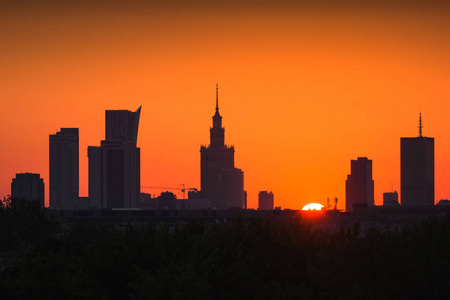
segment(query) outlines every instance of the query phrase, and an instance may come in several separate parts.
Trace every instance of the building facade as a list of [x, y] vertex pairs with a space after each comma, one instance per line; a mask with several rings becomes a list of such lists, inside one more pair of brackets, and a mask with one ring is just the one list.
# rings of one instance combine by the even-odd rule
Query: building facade
[[79, 195], [79, 132], [78, 128], [61, 128], [61, 130], [55, 134], [49, 136], [49, 197], [49, 207], [57, 209], [62, 209], [72, 207], [77, 202]]
[[398, 192], [394, 191], [395, 192], [389, 192], [383, 193], [383, 206], [395, 206], [400, 205], [399, 201], [398, 200]]
[[12, 179], [11, 188], [11, 197], [16, 198], [20, 198], [31, 201], [38, 201], [43, 209], [45, 206], [45, 194], [44, 183], [42, 178], [40, 178], [40, 174], [30, 173], [18, 173], [15, 178]]
[[372, 178], [372, 160], [370, 160], [365, 157], [358, 157], [357, 160], [351, 160], [351, 174], [347, 176], [346, 185], [346, 212], [354, 212], [356, 208], [363, 209], [374, 205], [374, 182]]
[[262, 191], [260, 191], [258, 195], [258, 210], [273, 210], [274, 208], [274, 196], [272, 192]]
[[435, 204], [434, 163], [434, 138], [426, 137], [422, 136], [421, 116], [420, 119], [420, 129], [418, 137], [405, 138], [401, 138], [401, 206], [412, 206], [433, 205]]
[[100, 147], [92, 146], [88, 146], [89, 172], [89, 196], [90, 206], [101, 208], [135, 208], [139, 206], [140, 192], [140, 148], [137, 147], [137, 138], [141, 106], [134, 112], [123, 110], [106, 110], [105, 115], [105, 140], [102, 140]]
[[200, 151], [201, 155], [201, 191], [204, 198], [210, 199], [214, 207], [220, 210], [235, 207], [244, 208], [244, 176], [242, 170], [235, 168], [234, 163], [234, 147], [225, 144], [224, 132], [225, 130], [222, 126], [222, 118], [219, 113], [218, 98], [218, 87], [216, 87], [216, 108], [215, 115], [212, 117], [214, 126], [210, 128], [210, 145], [201, 147]]

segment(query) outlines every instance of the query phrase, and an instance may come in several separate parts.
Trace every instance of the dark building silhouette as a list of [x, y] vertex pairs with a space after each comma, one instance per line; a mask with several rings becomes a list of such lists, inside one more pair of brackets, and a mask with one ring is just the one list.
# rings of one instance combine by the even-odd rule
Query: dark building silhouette
[[157, 198], [157, 208], [160, 209], [177, 209], [177, 198], [175, 194], [171, 192], [167, 191], [166, 192], [162, 192]]
[[91, 207], [120, 208], [134, 208], [139, 207], [140, 191], [140, 148], [137, 147], [137, 138], [141, 106], [134, 112], [123, 110], [105, 110], [105, 140], [101, 140], [101, 147], [88, 146], [89, 170], [89, 198]]
[[272, 192], [262, 191], [260, 191], [258, 197], [258, 210], [273, 210], [274, 208], [274, 196]]
[[68, 208], [74, 206], [78, 199], [79, 195], [79, 132], [78, 128], [61, 128], [61, 130], [55, 134], [49, 136], [49, 189], [50, 193], [49, 204], [50, 208], [61, 209]]
[[105, 110], [105, 140], [115, 140], [131, 142], [136, 147], [141, 107], [139, 107], [136, 112], [132, 112], [127, 110]]
[[11, 188], [11, 196], [14, 198], [21, 198], [32, 201], [33, 200], [39, 201], [42, 208], [45, 207], [45, 196], [44, 183], [42, 178], [40, 178], [40, 174], [30, 173], [18, 173], [15, 178], [12, 179]]
[[358, 157], [357, 160], [351, 160], [351, 174], [347, 176], [346, 185], [346, 212], [354, 212], [356, 208], [358, 211], [362, 211], [368, 207], [374, 205], [374, 182], [372, 178], [372, 160], [369, 160], [365, 157]]
[[248, 208], [247, 201], [247, 191], [244, 190], [244, 209], [247, 209]]
[[395, 192], [389, 192], [383, 193], [383, 206], [393, 206], [400, 205], [398, 196], [398, 192], [394, 191]]
[[216, 111], [213, 117], [213, 126], [210, 130], [210, 146], [201, 146], [201, 191], [204, 197], [210, 199], [213, 205], [217, 209], [226, 209], [234, 207], [244, 208], [244, 180], [242, 171], [234, 167], [234, 147], [226, 145], [224, 139], [224, 133], [225, 129], [222, 126], [222, 118], [219, 113], [218, 98], [218, 88], [216, 85]]
[[140, 205], [140, 209], [146, 209], [163, 210], [174, 209], [182, 211], [185, 210], [208, 210], [212, 208], [211, 201], [208, 199], [201, 198], [201, 194], [197, 191], [189, 191], [190, 197], [187, 199], [177, 199], [176, 195], [167, 191], [162, 193], [157, 197], [155, 197], [150, 194], [145, 193], [141, 193]]
[[422, 119], [420, 113], [419, 124], [419, 137], [401, 138], [401, 205], [404, 206], [431, 205], [435, 205], [434, 174], [434, 138], [426, 137], [422, 136]]
[[437, 206], [450, 206], [450, 200], [446, 199], [441, 199], [437, 204]]

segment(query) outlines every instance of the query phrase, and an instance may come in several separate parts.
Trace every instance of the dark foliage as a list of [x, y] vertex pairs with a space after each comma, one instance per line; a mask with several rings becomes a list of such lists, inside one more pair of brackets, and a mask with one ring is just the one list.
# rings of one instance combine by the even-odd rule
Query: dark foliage
[[38, 241], [28, 236], [27, 226], [15, 233], [24, 242], [32, 242], [34, 246], [20, 253], [20, 259], [0, 274], [0, 290], [4, 299], [246, 299], [443, 299], [450, 291], [450, 217], [440, 219], [431, 219], [413, 228], [390, 231], [373, 228], [362, 234], [355, 234], [358, 228], [343, 229], [337, 232], [320, 231], [298, 218], [288, 219], [277, 223], [255, 218], [249, 222], [236, 219], [232, 224], [220, 225], [207, 225], [195, 220], [188, 224], [167, 226], [160, 228], [150, 226], [140, 229], [130, 226], [120, 229], [104, 225], [76, 224], [62, 234], [47, 235]]
[[23, 246], [32, 246], [44, 242], [58, 232], [59, 228], [59, 224], [55, 221], [49, 219], [42, 210], [39, 202], [15, 198], [4, 198], [0, 203], [0, 250], [9, 250]]

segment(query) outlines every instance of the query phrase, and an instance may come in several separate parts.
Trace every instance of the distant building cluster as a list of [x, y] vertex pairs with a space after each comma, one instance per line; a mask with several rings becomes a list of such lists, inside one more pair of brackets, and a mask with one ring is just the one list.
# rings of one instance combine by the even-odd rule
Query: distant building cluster
[[[401, 203], [399, 203], [399, 199], [397, 191], [389, 192], [383, 194], [383, 206], [396, 206], [400, 205], [406, 207], [426, 207], [435, 205], [434, 150], [434, 138], [426, 137], [422, 136], [422, 118], [420, 113], [419, 122], [419, 137], [403, 137], [400, 139], [401, 171]], [[346, 211], [358, 213], [366, 211], [367, 208], [374, 205], [374, 182], [372, 178], [372, 161], [363, 156], [351, 161], [351, 174], [347, 176], [346, 185]], [[444, 199], [440, 205], [446, 205]]]
[[[210, 145], [201, 147], [201, 190], [183, 188], [182, 191], [189, 190], [188, 199], [177, 199], [173, 193], [165, 192], [156, 197], [141, 192], [140, 167], [140, 149], [137, 145], [137, 141], [141, 107], [134, 112], [126, 110], [105, 110], [105, 139], [100, 142], [100, 146], [88, 146], [89, 197], [79, 197], [79, 128], [63, 128], [55, 134], [49, 135], [49, 178], [50, 184], [49, 207], [53, 209], [66, 209], [71, 210], [95, 208], [122, 209], [148, 208], [153, 209], [185, 209], [183, 210], [246, 208], [246, 193], [244, 189], [244, 172], [234, 166], [234, 147], [226, 145], [224, 139], [224, 129], [222, 125], [222, 117], [219, 113], [218, 96], [218, 88], [216, 85], [216, 111], [213, 117], [213, 126], [210, 130]], [[23, 173], [17, 174], [11, 185], [11, 196], [23, 198], [30, 200], [39, 200], [44, 208], [44, 184], [39, 174]]]
[[[201, 189], [182, 187], [181, 192], [189, 191], [187, 199], [177, 199], [175, 194], [167, 191], [157, 197], [141, 192], [140, 165], [140, 149], [137, 145], [141, 106], [134, 112], [126, 110], [105, 110], [105, 139], [100, 142], [100, 146], [89, 146], [87, 151], [89, 163], [89, 197], [79, 197], [79, 128], [61, 128], [59, 132], [49, 135], [49, 207], [53, 209], [67, 209], [71, 210], [97, 208], [120, 209], [175, 209], [188, 210], [209, 209], [224, 210], [232, 208], [247, 209], [247, 193], [244, 189], [244, 172], [234, 166], [234, 146], [225, 145], [225, 131], [219, 111], [218, 87], [216, 85], [216, 105], [210, 130], [210, 144], [200, 147]], [[435, 205], [434, 150], [434, 138], [422, 136], [422, 116], [419, 116], [419, 137], [402, 137], [400, 150], [401, 158], [401, 202], [396, 191], [383, 193], [383, 207], [426, 207]], [[351, 171], [345, 182], [346, 197], [345, 212], [363, 213], [374, 206], [374, 181], [372, 175], [372, 161], [366, 157], [359, 157], [355, 160], [351, 160]], [[44, 208], [44, 183], [39, 174], [27, 173], [17, 173], [11, 184], [11, 196], [31, 200], [37, 200]], [[261, 191], [258, 196], [258, 210], [274, 210], [273, 192]], [[449, 205], [450, 201], [442, 200], [438, 205], [443, 206]], [[331, 206], [328, 198], [327, 209]], [[334, 211], [337, 205], [336, 197]]]

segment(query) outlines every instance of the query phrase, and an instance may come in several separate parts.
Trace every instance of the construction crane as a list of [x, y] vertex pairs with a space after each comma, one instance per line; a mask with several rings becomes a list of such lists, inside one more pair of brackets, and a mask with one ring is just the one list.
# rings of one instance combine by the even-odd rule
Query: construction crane
[[174, 187], [161, 187], [145, 186], [141, 186], [141, 189], [154, 189], [171, 190], [177, 190], [182, 192], [183, 194], [183, 199], [186, 199], [185, 195], [186, 191], [193, 191], [197, 192], [199, 190], [196, 188], [187, 188], [186, 189], [185, 184], [180, 184], [184, 187], [180, 188]]

